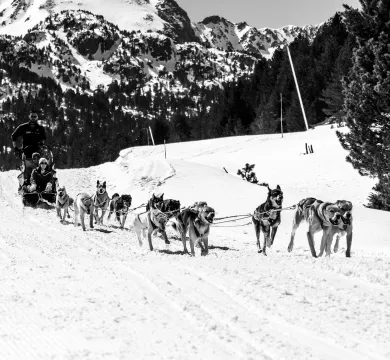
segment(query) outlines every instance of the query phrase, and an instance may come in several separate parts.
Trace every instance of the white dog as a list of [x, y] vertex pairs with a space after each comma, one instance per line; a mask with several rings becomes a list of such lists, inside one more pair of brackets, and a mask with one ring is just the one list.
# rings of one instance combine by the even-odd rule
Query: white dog
[[74, 204], [74, 226], [77, 227], [78, 223], [78, 218], [80, 218], [80, 220], [82, 227], [85, 232], [85, 228], [84, 217], [86, 212], [89, 215], [90, 219], [90, 229], [94, 228], [93, 223], [93, 209], [94, 211], [93, 197], [85, 193], [81, 193], [76, 196], [76, 198]]
[[152, 238], [151, 240], [152, 233], [159, 229], [162, 234], [166, 244], [170, 244], [170, 243], [165, 232], [165, 225], [167, 221], [167, 217], [164, 213], [157, 209], [151, 208], [149, 211], [139, 214], [134, 218], [133, 222], [133, 226], [138, 238], [140, 246], [142, 246], [142, 238], [141, 233], [145, 238], [147, 229], [147, 236], [150, 250], [153, 251]]

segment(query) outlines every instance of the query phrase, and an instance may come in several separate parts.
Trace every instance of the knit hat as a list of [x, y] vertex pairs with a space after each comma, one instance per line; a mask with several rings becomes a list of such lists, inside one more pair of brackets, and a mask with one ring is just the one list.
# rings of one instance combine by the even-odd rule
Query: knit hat
[[38, 152], [34, 152], [32, 155], [32, 159], [33, 158], [37, 157], [40, 158], [40, 154]]
[[39, 166], [42, 162], [48, 163], [47, 159], [43, 157], [39, 159], [39, 164], [38, 162]]

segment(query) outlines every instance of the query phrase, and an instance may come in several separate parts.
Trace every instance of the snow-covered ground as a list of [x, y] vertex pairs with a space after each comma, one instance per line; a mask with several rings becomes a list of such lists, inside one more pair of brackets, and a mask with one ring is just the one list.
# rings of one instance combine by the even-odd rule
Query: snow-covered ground
[[[120, 230], [114, 221], [85, 232], [71, 223], [61, 224], [52, 210], [23, 208], [17, 193], [16, 171], [0, 173], [0, 256], [1, 278], [0, 305], [0, 359], [329, 359], [390, 359], [390, 214], [365, 208], [364, 204], [375, 180], [361, 177], [345, 160], [346, 153], [339, 144], [333, 129], [323, 126], [307, 132], [281, 135], [236, 137], [167, 145], [167, 160], [162, 146], [124, 149], [115, 162], [84, 169], [58, 170], [59, 180], [73, 196], [82, 191], [93, 194], [97, 180], [107, 181], [109, 196], [115, 192], [132, 194], [134, 207], [144, 203], [153, 192], [165, 192], [165, 198], [179, 199], [183, 206], [204, 199], [217, 211], [217, 217], [251, 213], [266, 197], [266, 188], [247, 183], [234, 174], [247, 163], [256, 164], [255, 171], [260, 181], [268, 182], [273, 189], [278, 183], [284, 192], [284, 206], [290, 206], [309, 195], [331, 201], [346, 199], [354, 203], [354, 234], [351, 259], [345, 257], [345, 239], [341, 243], [341, 251], [326, 258], [313, 259], [310, 254], [303, 225], [297, 232], [296, 247], [292, 253], [287, 252], [293, 212], [285, 211], [273, 246], [265, 257], [257, 253], [254, 231], [249, 219], [213, 226], [210, 237], [211, 247], [209, 256], [201, 257], [198, 248], [194, 258], [182, 254], [182, 245], [168, 233], [173, 242], [167, 247], [159, 236], [152, 239], [156, 250], [150, 253], [145, 243], [141, 249], [131, 226], [134, 214], [129, 217], [124, 230]], [[303, 155], [306, 142], [313, 145], [314, 154]]]

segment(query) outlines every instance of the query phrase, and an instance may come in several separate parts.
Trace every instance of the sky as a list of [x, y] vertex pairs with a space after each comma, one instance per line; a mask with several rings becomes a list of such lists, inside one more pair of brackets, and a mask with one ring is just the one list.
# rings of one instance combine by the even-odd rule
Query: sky
[[258, 28], [266, 27], [275, 28], [279, 28], [288, 25], [294, 25], [298, 26], [319, 24], [327, 20], [338, 11], [343, 9], [342, 5], [346, 4], [356, 8], [360, 8], [359, 0], [221, 0], [176, 0], [179, 5], [185, 10], [193, 22], [197, 22], [202, 21], [205, 17], [213, 15], [219, 15], [235, 23], [245, 21], [251, 26]]

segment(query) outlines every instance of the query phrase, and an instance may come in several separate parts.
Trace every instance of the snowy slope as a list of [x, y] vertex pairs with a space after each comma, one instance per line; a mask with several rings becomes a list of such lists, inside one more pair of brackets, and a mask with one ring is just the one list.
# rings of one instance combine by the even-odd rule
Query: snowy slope
[[[282, 212], [282, 223], [267, 257], [257, 254], [254, 232], [247, 219], [234, 223], [227, 223], [212, 227], [210, 239], [212, 245], [209, 256], [201, 258], [198, 248], [195, 258], [183, 256], [181, 243], [172, 238], [172, 231], [167, 231], [173, 242], [167, 247], [158, 236], [153, 239], [155, 250], [152, 254], [145, 246], [140, 249], [130, 222], [137, 211], [129, 217], [124, 230], [120, 231], [114, 221], [84, 233], [70, 223], [60, 224], [53, 210], [23, 208], [17, 194], [16, 171], [0, 173], [0, 262], [2, 270], [2, 290], [0, 294], [0, 359], [119, 359], [132, 358], [173, 359], [385, 359], [389, 358], [390, 262], [390, 213], [366, 209], [363, 204], [375, 180], [360, 177], [345, 160], [345, 155], [332, 129], [324, 125], [308, 132], [281, 135], [236, 137], [167, 145], [167, 160], [162, 146], [124, 149], [115, 162], [84, 169], [58, 170], [59, 180], [73, 196], [82, 191], [93, 193], [97, 179], [107, 181], [109, 196], [114, 192], [131, 193], [134, 207], [146, 201], [152, 192], [164, 192], [166, 198], [179, 199], [184, 206], [203, 199], [216, 209], [217, 217], [250, 213], [266, 198], [266, 189], [247, 183], [233, 174], [247, 162], [256, 164], [255, 171], [260, 181], [267, 181], [272, 188], [279, 184], [284, 192], [284, 206], [290, 206], [306, 196], [316, 196], [325, 200], [350, 199], [354, 205], [354, 236], [351, 259], [344, 258], [345, 240], [341, 242], [341, 251], [328, 258], [313, 259], [310, 255], [303, 225], [297, 232], [295, 252], [287, 253], [293, 211]], [[315, 154], [302, 155], [305, 142], [313, 145]]]

